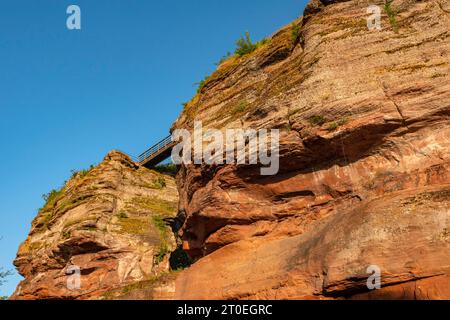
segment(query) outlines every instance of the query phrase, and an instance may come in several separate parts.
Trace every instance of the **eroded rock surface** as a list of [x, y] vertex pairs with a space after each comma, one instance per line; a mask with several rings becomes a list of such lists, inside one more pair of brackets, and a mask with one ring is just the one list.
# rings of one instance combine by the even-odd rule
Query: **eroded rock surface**
[[[88, 171], [78, 173], [67, 182], [62, 189], [49, 195], [47, 202], [33, 222], [29, 236], [19, 249], [15, 264], [18, 270], [25, 278], [18, 286], [12, 299], [91, 299], [112, 298], [138, 283], [155, 279], [169, 271], [169, 255], [176, 247], [174, 236], [167, 224], [176, 216], [178, 197], [174, 178], [138, 166], [125, 155], [118, 152], [112, 152], [107, 155], [102, 163]], [[80, 289], [74, 288], [75, 282], [71, 281], [68, 288], [67, 282], [71, 278], [67, 275], [74, 266], [79, 266], [81, 283]]]
[[[192, 129], [194, 120], [202, 120], [204, 128], [251, 128], [280, 129], [280, 171], [277, 175], [264, 177], [256, 166], [182, 166], [176, 178], [180, 198], [177, 221], [184, 221], [180, 234], [184, 248], [196, 262], [191, 267], [179, 273], [169, 272], [168, 256], [159, 253], [176, 249], [171, 232], [162, 233], [155, 230], [154, 216], [174, 218], [177, 198], [174, 181], [164, 176], [166, 187], [162, 188], [158, 175], [138, 167], [123, 155], [112, 152], [99, 167], [69, 181], [60, 194], [46, 205], [35, 220], [29, 237], [19, 250], [16, 265], [25, 279], [19, 286], [13, 298], [79, 298], [168, 299], [450, 299], [450, 65], [450, 22], [448, 1], [393, 0], [391, 17], [382, 9], [382, 29], [369, 31], [367, 27], [367, 6], [376, 4], [383, 8], [385, 2], [311, 0], [301, 18], [283, 28], [251, 54], [226, 60], [203, 84], [199, 92], [186, 106], [173, 128]], [[82, 291], [76, 292], [66, 290], [66, 269], [72, 265], [82, 266]], [[369, 291], [366, 284], [370, 265], [381, 269], [382, 289]]]
[[[383, 9], [382, 30], [368, 31], [366, 19], [368, 4], [384, 5], [383, 1], [312, 1], [307, 7], [303, 17], [274, 34], [269, 42], [250, 54], [239, 58], [234, 57], [223, 63], [186, 107], [173, 128], [192, 128], [193, 120], [201, 120], [205, 128], [281, 128], [280, 173], [271, 177], [259, 176], [259, 168], [244, 166], [184, 166], [177, 177], [180, 194], [180, 209], [187, 217], [182, 233], [185, 249], [198, 261], [177, 279], [176, 298], [216, 298], [220, 299], [265, 298], [449, 298], [450, 226], [449, 186], [450, 148], [450, 21], [448, 1], [394, 0], [392, 6], [396, 11], [394, 24]], [[367, 269], [372, 264], [381, 268], [383, 289], [369, 292], [366, 285]]]

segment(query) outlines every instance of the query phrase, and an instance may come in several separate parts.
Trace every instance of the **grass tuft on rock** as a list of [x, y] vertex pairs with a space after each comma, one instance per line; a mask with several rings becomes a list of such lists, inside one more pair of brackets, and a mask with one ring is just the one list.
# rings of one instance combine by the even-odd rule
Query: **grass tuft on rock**
[[337, 130], [339, 126], [337, 122], [336, 121], [332, 121], [334, 122], [329, 123], [327, 130], [331, 132]]
[[248, 108], [248, 104], [247, 101], [240, 101], [238, 105], [237, 104], [233, 110], [232, 109], [232, 114], [235, 115], [244, 113], [247, 109]]
[[309, 122], [313, 125], [321, 126], [327, 122], [327, 120], [324, 116], [320, 115], [314, 115], [309, 118]]
[[394, 32], [398, 33], [398, 29], [397, 14], [397, 10], [393, 8], [392, 4], [393, 0], [385, 0], [384, 9], [388, 15], [389, 21], [392, 27]]

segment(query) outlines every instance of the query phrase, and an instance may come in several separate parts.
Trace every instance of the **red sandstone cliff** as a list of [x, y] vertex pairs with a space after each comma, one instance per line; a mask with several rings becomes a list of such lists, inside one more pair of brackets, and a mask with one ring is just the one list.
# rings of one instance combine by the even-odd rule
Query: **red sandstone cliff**
[[[446, 1], [395, 0], [392, 5], [396, 12], [394, 25], [383, 10], [381, 31], [369, 31], [366, 22], [368, 3], [383, 6], [383, 2], [314, 0], [307, 6], [303, 18], [275, 33], [268, 43], [249, 55], [228, 60], [208, 79], [200, 93], [189, 103], [173, 128], [191, 128], [194, 118], [210, 128], [281, 128], [280, 173], [272, 177], [261, 177], [257, 168], [241, 166], [184, 166], [177, 179], [180, 195], [180, 208], [187, 216], [182, 232], [185, 247], [198, 261], [177, 278], [176, 298], [232, 299], [413, 298], [423, 299], [450, 298], [450, 173], [450, 77], [450, 18]], [[369, 265], [380, 266], [383, 289], [369, 292], [366, 285]]]
[[[366, 6], [385, 2], [312, 0], [301, 18], [277, 32], [252, 54], [227, 59], [206, 81], [199, 92], [186, 106], [173, 128], [191, 128], [194, 120], [201, 120], [206, 128], [281, 128], [280, 171], [276, 176], [263, 177], [255, 166], [182, 166], [176, 178], [179, 194], [179, 219], [186, 218], [179, 234], [185, 249], [196, 261], [191, 267], [179, 273], [168, 273], [169, 266], [155, 264], [155, 251], [161, 243], [143, 228], [138, 235], [123, 235], [115, 217], [128, 200], [142, 195], [175, 202], [176, 192], [147, 188], [155, 178], [146, 172], [145, 185], [138, 181], [141, 170], [126, 160], [114, 160], [112, 168], [106, 162], [90, 173], [97, 178], [74, 183], [81, 188], [93, 188], [97, 179], [104, 182], [96, 196], [90, 207], [79, 204], [62, 213], [59, 203], [51, 208], [52, 218], [47, 219], [44, 210], [34, 222], [31, 234], [19, 251], [16, 265], [26, 278], [18, 288], [14, 298], [97, 298], [101, 297], [146, 299], [168, 297], [183, 299], [378, 299], [450, 299], [450, 77], [450, 22], [448, 1], [395, 0], [392, 5], [396, 13], [391, 21], [384, 9], [381, 30], [368, 31]], [[82, 264], [89, 287], [76, 296], [63, 288], [62, 275], [68, 262]], [[93, 210], [95, 224], [106, 231], [94, 231], [77, 226], [66, 240], [63, 226], [72, 215], [86, 221]], [[369, 291], [367, 287], [367, 267], [377, 265], [381, 271], [382, 290]], [[145, 220], [154, 213], [146, 208], [129, 213]], [[103, 175], [103, 170], [114, 173], [114, 179]], [[170, 250], [175, 249], [175, 241], [171, 240]]]

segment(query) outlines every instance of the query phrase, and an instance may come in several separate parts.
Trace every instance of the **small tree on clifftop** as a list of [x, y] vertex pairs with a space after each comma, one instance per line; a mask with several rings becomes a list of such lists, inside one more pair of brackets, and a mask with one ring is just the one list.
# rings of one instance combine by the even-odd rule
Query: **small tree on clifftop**
[[251, 40], [249, 32], [245, 32], [245, 37], [242, 37], [236, 41], [236, 45], [237, 47], [235, 51], [235, 55], [242, 56], [249, 53], [253, 52], [256, 48], [256, 44], [253, 44]]
[[[0, 287], [2, 286], [5, 281], [6, 278], [11, 275], [11, 271], [7, 270], [9, 271], [1, 271], [4, 269], [0, 267]], [[0, 300], [4, 300], [8, 298], [9, 297], [4, 297], [0, 296]], [[1, 237], [0, 239], [1, 241]]]

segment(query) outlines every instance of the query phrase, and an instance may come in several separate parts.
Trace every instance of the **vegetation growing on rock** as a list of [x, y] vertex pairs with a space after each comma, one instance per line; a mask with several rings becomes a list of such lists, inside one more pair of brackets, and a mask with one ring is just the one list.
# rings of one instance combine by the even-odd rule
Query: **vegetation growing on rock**
[[[130, 285], [151, 277], [156, 277], [170, 270], [169, 255], [177, 247], [174, 236], [170, 228], [162, 224], [163, 219], [174, 219], [177, 212], [177, 191], [173, 177], [138, 166], [123, 154], [113, 151], [107, 155], [102, 163], [91, 169], [73, 174], [60, 190], [53, 190], [43, 198], [46, 202], [33, 223], [29, 237], [20, 247], [15, 263], [19, 271], [26, 279], [20, 283], [20, 290], [13, 295], [14, 299], [45, 298], [75, 298], [84, 299], [101, 297], [106, 291]], [[72, 264], [80, 266], [82, 270], [94, 270], [83, 277], [83, 289], [79, 292], [69, 291], [64, 284], [65, 278], [60, 274]], [[52, 288], [50, 292], [42, 288]]]

